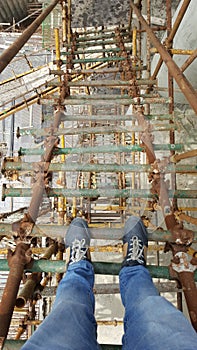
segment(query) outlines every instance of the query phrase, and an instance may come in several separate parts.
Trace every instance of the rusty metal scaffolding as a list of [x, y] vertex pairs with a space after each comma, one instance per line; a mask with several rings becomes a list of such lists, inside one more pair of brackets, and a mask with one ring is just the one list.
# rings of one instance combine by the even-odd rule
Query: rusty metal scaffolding
[[[196, 188], [179, 188], [180, 176], [186, 173], [192, 184], [197, 170], [193, 160], [196, 156], [195, 141], [182, 142], [176, 137], [181, 127], [180, 119], [181, 111], [177, 112], [174, 91], [174, 79], [193, 111], [197, 112], [197, 94], [183, 72], [196, 57], [196, 50], [184, 51], [190, 57], [181, 68], [173, 61], [173, 55], [181, 52], [173, 46], [173, 40], [191, 1], [184, 1], [172, 26], [171, 1], [166, 0], [166, 18], [164, 26], [155, 26], [151, 21], [151, 1], [130, 1], [129, 22], [123, 26], [73, 29], [71, 18], [71, 1], [62, 0], [59, 12], [62, 17], [61, 27], [54, 30], [55, 61], [50, 65], [45, 85], [41, 80], [39, 94], [29, 90], [23, 93], [24, 100], [8, 108], [4, 103], [0, 115], [1, 120], [35, 103], [48, 108], [43, 117], [50, 120], [48, 128], [17, 128], [17, 138], [27, 135], [43, 138], [40, 146], [33, 149], [19, 148], [17, 156], [3, 158], [1, 171], [5, 179], [31, 179], [31, 186], [12, 187], [3, 184], [2, 197], [30, 197], [30, 205], [20, 219], [11, 223], [0, 221], [0, 235], [14, 241], [16, 249], [8, 252], [8, 259], [0, 259], [0, 271], [9, 271], [0, 306], [0, 348], [19, 349], [24, 340], [41, 321], [36, 318], [35, 307], [47, 286], [56, 287], [65, 270], [63, 236], [73, 217], [80, 216], [87, 220], [92, 230], [93, 240], [101, 239], [112, 242], [99, 247], [96, 242], [91, 248], [92, 253], [117, 254], [122, 251], [121, 238], [125, 220], [132, 214], [142, 217], [149, 233], [150, 251], [155, 251], [157, 264], [153, 265], [150, 258], [148, 266], [151, 275], [161, 283], [165, 279], [162, 290], [176, 292], [178, 308], [182, 310], [182, 294], [184, 293], [192, 326], [197, 330], [196, 250], [197, 233], [194, 229], [197, 221], [193, 215], [197, 206], [184, 207], [183, 199], [197, 199]], [[0, 70], [2, 71], [59, 1], [54, 1], [40, 17], [0, 58]], [[15, 339], [9, 339], [8, 332], [15, 307], [21, 309], [28, 303], [33, 312], [27, 311], [19, 323]], [[120, 263], [105, 263], [94, 260], [95, 274], [118, 275]], [[168, 85], [163, 96], [157, 79], [162, 63], [168, 66]], [[44, 224], [37, 224], [41, 204], [46, 197], [52, 200], [51, 214], [47, 211], [43, 215]], [[110, 284], [107, 290], [102, 286], [95, 287], [98, 293], [118, 293], [118, 287]], [[167, 251], [173, 252], [169, 266], [161, 263], [161, 256]], [[161, 57], [152, 71], [152, 56], [155, 51]], [[118, 345], [102, 345], [103, 349], [120, 349]], [[161, 44], [162, 33], [167, 33], [165, 44]], [[113, 325], [113, 321], [103, 321], [98, 324]], [[2, 82], [1, 86], [10, 86], [11, 80]], [[25, 284], [18, 295], [21, 278]], [[50, 307], [45, 305], [44, 317], [50, 311]], [[35, 72], [34, 68], [22, 76], [28, 76]], [[31, 162], [31, 156], [37, 157], [37, 161]], [[20, 76], [13, 79], [15, 85]], [[146, 10], [146, 18], [141, 14]], [[24, 156], [28, 156], [28, 161], [24, 161]], [[2, 247], [0, 254], [6, 253]], [[31, 272], [27, 278], [26, 271]], [[44, 68], [39, 66], [38, 72]]]

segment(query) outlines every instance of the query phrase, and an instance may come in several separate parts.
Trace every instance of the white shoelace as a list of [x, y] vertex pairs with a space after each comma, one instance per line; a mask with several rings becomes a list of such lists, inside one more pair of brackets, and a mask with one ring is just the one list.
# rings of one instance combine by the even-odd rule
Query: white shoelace
[[71, 250], [70, 264], [77, 262], [86, 258], [86, 253], [88, 249], [85, 244], [85, 240], [84, 237], [81, 241], [76, 239], [74, 240], [72, 245]]
[[139, 262], [137, 263], [143, 264], [144, 262], [144, 257], [143, 253], [144, 247], [143, 243], [137, 236], [133, 236], [130, 240], [129, 246], [129, 250], [126, 261], [133, 261], [135, 260]]

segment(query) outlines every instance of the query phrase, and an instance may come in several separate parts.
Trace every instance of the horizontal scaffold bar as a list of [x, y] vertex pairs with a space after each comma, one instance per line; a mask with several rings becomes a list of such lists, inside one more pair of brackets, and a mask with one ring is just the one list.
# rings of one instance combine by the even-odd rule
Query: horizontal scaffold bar
[[[115, 80], [108, 80], [102, 79], [104, 80], [92, 80], [90, 81], [86, 80], [82, 81], [68, 82], [68, 86], [71, 87], [81, 87], [85, 86], [92, 87], [115, 87], [113, 88], [120, 87], [130, 87], [133, 85], [133, 81]], [[144, 79], [140, 79], [135, 81], [135, 84], [139, 86], [146, 85], [151, 85], [151, 86], [157, 83], [157, 81], [155, 80]], [[61, 82], [49, 82], [48, 81], [47, 86], [54, 86], [52, 85], [58, 86], [62, 84]]]
[[[77, 68], [70, 70], [70, 74], [91, 74], [106, 74], [119, 73], [123, 71], [121, 68], [115, 68], [117, 67], [109, 68], [104, 67], [102, 68], [90, 68], [85, 69]], [[144, 66], [140, 65], [141, 66], [136, 66], [132, 67], [133, 72], [134, 71], [138, 71], [147, 70], [147, 66], [145, 64]], [[63, 75], [66, 73], [62, 70], [58, 71], [56, 70], [49, 70], [50, 74], [58, 74]]]
[[[65, 261], [51, 260], [39, 259], [41, 260], [34, 260], [33, 264], [30, 269], [29, 267], [26, 271], [31, 272], [39, 272], [64, 273], [66, 270], [66, 266]], [[93, 262], [93, 266], [94, 268], [95, 274], [110, 275], [118, 275], [122, 265], [121, 263], [115, 263], [97, 262]], [[163, 266], [149, 265], [147, 268], [153, 278], [157, 278], [172, 279], [169, 272], [169, 268], [167, 266]], [[8, 264], [7, 259], [0, 259], [0, 271], [9, 271], [9, 267]], [[195, 279], [197, 282], [197, 270], [195, 273]]]
[[[150, 193], [150, 190], [144, 189], [136, 190], [130, 189], [132, 188], [119, 190], [119, 189], [102, 188], [100, 189], [70, 189], [58, 188], [49, 189], [46, 194], [45, 192], [45, 197], [60, 197], [58, 196], [67, 197], [90, 197], [94, 198], [98, 197], [111, 198], [158, 198], [158, 195]], [[2, 200], [5, 200], [6, 197], [32, 197], [33, 190], [30, 188], [6, 188], [6, 186], [2, 186]], [[168, 193], [170, 198], [182, 198], [182, 199], [186, 198], [197, 199], [197, 190], [173, 190], [175, 191], [170, 190]]]
[[[87, 42], [89, 43], [78, 42], [76, 45], [77, 48], [84, 48], [96, 46], [109, 45], [116, 45], [117, 41], [113, 39], [111, 40], [99, 40], [97, 41], [92, 39], [92, 41]], [[131, 40], [129, 39], [124, 39], [124, 43], [127, 44], [131, 44]], [[72, 44], [64, 44], [65, 47], [72, 48]]]
[[[77, 59], [73, 59], [72, 62], [73, 64], [78, 63], [90, 63], [101, 62], [105, 63], [106, 62], [110, 62], [114, 61], [117, 62], [121, 61], [124, 61], [128, 58], [117, 56], [110, 56], [108, 57], [101, 57], [89, 58]], [[62, 60], [63, 64], [71, 63], [68, 60]]]
[[[145, 151], [145, 147], [138, 145], [129, 146], [119, 145], [120, 146], [112, 145], [101, 146], [103, 145], [100, 146], [88, 147], [76, 147], [60, 148], [56, 148], [53, 153], [54, 155], [69, 154], [74, 154], [95, 153], [119, 153], [123, 152], [127, 153], [134, 152], [141, 152]], [[154, 144], [153, 147], [155, 151], [168, 150], [177, 150], [181, 151], [185, 149], [183, 144]], [[29, 155], [43, 155], [44, 153], [44, 149], [42, 148], [22, 148], [22, 146], [19, 150], [19, 154], [20, 156]]]
[[[76, 127], [62, 128], [56, 131], [54, 131], [53, 135], [57, 136], [64, 135], [71, 135], [92, 134], [102, 134], [121, 133], [125, 133], [142, 132], [146, 129], [142, 126], [140, 126], [136, 125], [132, 127], [119, 125], [117, 126], [112, 126], [90, 127]], [[35, 128], [30, 129], [24, 128], [18, 128], [18, 136], [28, 135], [41, 136], [48, 136], [52, 133], [50, 128], [35, 129]], [[164, 131], [176, 130], [178, 127], [174, 124], [158, 124], [153, 127], [151, 127], [151, 132]]]
[[[42, 225], [35, 225], [32, 232], [31, 231], [31, 236], [44, 237], [49, 237], [58, 239], [62, 239], [65, 237], [68, 227], [64, 225], [51, 225], [44, 224]], [[124, 231], [123, 227], [121, 228], [110, 227], [105, 227], [99, 228], [91, 227], [90, 223], [91, 237], [93, 239], [118, 240], [121, 240], [123, 236], [123, 231]], [[172, 241], [172, 235], [170, 231], [160, 230], [148, 230], [148, 241], [159, 241], [161, 242]], [[10, 237], [13, 235], [12, 228], [12, 224], [6, 223], [0, 223], [0, 237], [5, 235]], [[194, 242], [197, 242], [197, 231], [194, 234]]]
[[[4, 345], [3, 350], [20, 350], [25, 343], [25, 340], [15, 340], [10, 339], [6, 340]], [[101, 349], [104, 350], [120, 350], [122, 349], [122, 345], [100, 344]]]
[[[107, 172], [149, 172], [153, 170], [152, 166], [149, 164], [111, 164], [103, 163], [105, 164], [82, 163], [71, 163], [69, 162], [65, 163], [61, 163], [51, 163], [49, 166], [49, 171], [55, 172], [64, 171], [70, 171], [93, 172], [102, 172], [106, 173]], [[35, 162], [14, 162], [4, 161], [1, 171], [3, 172], [12, 170], [33, 172], [36, 167], [37, 163]], [[183, 165], [171, 163], [167, 165], [162, 171], [164, 173], [197, 173], [197, 165], [187, 164], [188, 165], [183, 164]]]
[[[73, 76], [75, 75], [80, 76], [81, 74], [85, 75], [94, 74], [94, 76], [97, 74], [109, 74], [120, 73], [124, 70], [122, 70], [119, 68], [113, 67], [115, 68], [108, 68], [104, 67], [102, 68], [96, 68], [82, 69], [78, 67], [78, 68], [70, 70], [70, 74]], [[60, 69], [61, 70], [54, 69], [56, 70], [52, 69], [49, 68], [49, 75], [59, 75], [57, 76], [65, 75], [65, 71]], [[131, 68], [134, 71], [138, 71], [147, 70], [147, 66], [136, 66]]]
[[[101, 32], [100, 34], [96, 34], [96, 32], [94, 36], [90, 36], [90, 35], [85, 33], [82, 35], [77, 37], [76, 40], [77, 42], [97, 40], [104, 38], [108, 38], [110, 39], [115, 37], [115, 33], [116, 32], [112, 31], [111, 32], [107, 34], [108, 33], [105, 33]], [[130, 36], [130, 35], [129, 31], [124, 30], [124, 32], [122, 29], [121, 33], [122, 31], [122, 37], [129, 36]]]
[[[109, 27], [104, 28], [100, 26], [101, 27], [95, 27], [90, 29], [82, 30], [77, 29], [77, 33], [79, 36], [80, 37], [88, 36], [88, 35], [92, 34], [96, 35], [104, 33], [114, 33], [114, 29]], [[126, 31], [130, 31], [129, 27], [126, 25], [122, 26], [119, 26], [119, 30], [122, 34]]]
[[[82, 50], [78, 49], [77, 51], [70, 52], [72, 51], [61, 52], [62, 57], [63, 56], [75, 55], [84, 54], [82, 55], [87, 54], [97, 53], [120, 52], [121, 50], [122, 49], [115, 47], [111, 48], [107, 48], [99, 49], [101, 48], [93, 49], [88, 49], [90, 48], [85, 49], [83, 48]], [[130, 49], [130, 47], [128, 50], [129, 53]]]
[[[91, 98], [87, 97], [93, 95], [83, 95], [83, 99], [82, 97], [81, 99], [79, 95], [75, 97], [70, 96], [70, 97], [65, 99], [64, 103], [62, 103], [62, 107], [64, 104], [65, 106], [72, 105], [100, 105], [104, 106], [115, 105], [124, 105], [128, 106], [132, 104], [138, 104], [137, 99], [128, 97], [129, 98], [123, 98], [119, 97], [122, 95], [112, 95], [115, 96], [120, 96], [116, 99], [117, 98], [110, 98], [111, 95], [109, 95], [109, 98], [102, 98], [102, 96], [97, 94], [97, 99], [89, 97]], [[141, 105], [148, 104], [167, 104], [171, 102], [171, 98], [154, 97], [156, 96], [152, 97], [148, 94], [146, 95], [151, 97], [146, 97], [145, 95], [141, 95], [140, 98], [140, 103]], [[40, 104], [54, 104], [54, 99], [58, 98], [58, 95], [55, 96], [46, 98], [41, 98], [39, 101]], [[108, 95], [103, 95], [106, 96]]]
[[[127, 114], [123, 115], [109, 115], [111, 114], [105, 115], [99, 115], [101, 114], [93, 115], [83, 114], [79, 115], [75, 114], [76, 115], [71, 115], [64, 113], [62, 113], [62, 121], [74, 121], [95, 120], [99, 122], [100, 121], [112, 121], [116, 120], [121, 121], [127, 121], [136, 120], [136, 116], [134, 115]], [[162, 114], [159, 114], [155, 115], [145, 115], [145, 118], [151, 121], [152, 119], [155, 123], [155, 120], [171, 120], [175, 118], [170, 115], [171, 114], [166, 114], [160, 115]]]

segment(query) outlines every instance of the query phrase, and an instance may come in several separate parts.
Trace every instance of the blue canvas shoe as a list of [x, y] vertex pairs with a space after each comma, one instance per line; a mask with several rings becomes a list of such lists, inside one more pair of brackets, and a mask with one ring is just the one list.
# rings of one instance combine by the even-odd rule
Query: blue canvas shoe
[[90, 245], [90, 230], [89, 230], [87, 222], [81, 218], [75, 218], [71, 223], [67, 231], [64, 241], [65, 241], [65, 245], [67, 249], [67, 263], [70, 264], [76, 263], [80, 261], [81, 260], [91, 260], [90, 257], [89, 247]]
[[127, 266], [131, 266], [142, 265], [146, 266], [146, 253], [148, 245], [148, 234], [146, 229], [142, 221], [139, 217], [132, 216], [125, 222], [123, 241], [123, 255], [124, 261], [123, 259], [122, 267]]

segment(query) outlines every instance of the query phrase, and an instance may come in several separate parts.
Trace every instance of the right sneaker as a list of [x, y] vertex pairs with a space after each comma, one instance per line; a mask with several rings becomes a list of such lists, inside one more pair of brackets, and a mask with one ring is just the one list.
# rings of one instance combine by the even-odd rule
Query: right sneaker
[[148, 234], [146, 229], [142, 221], [139, 217], [132, 216], [125, 222], [123, 241], [123, 259], [122, 267], [127, 266], [131, 266], [142, 265], [146, 266], [146, 253], [148, 245]]
[[87, 222], [81, 218], [75, 218], [71, 223], [68, 229], [64, 240], [65, 242], [65, 246], [67, 249], [67, 262], [69, 265], [75, 263], [76, 263], [82, 260], [86, 260], [91, 261], [90, 256], [89, 248], [90, 244], [90, 230], [89, 230]]

